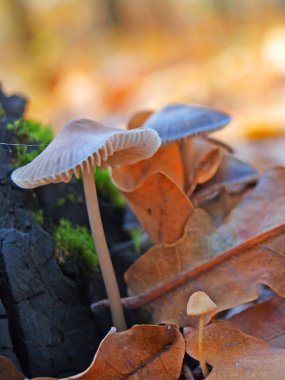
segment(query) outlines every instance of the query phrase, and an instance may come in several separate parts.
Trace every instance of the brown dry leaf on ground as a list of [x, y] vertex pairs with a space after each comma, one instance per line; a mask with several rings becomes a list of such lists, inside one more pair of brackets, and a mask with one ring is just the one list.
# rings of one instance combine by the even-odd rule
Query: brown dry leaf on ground
[[[131, 191], [138, 187], [148, 176], [157, 172], [163, 172], [172, 179], [176, 185], [183, 189], [184, 183], [184, 172], [179, 144], [178, 142], [174, 142], [161, 146], [155, 154], [150, 158], [131, 165], [122, 165], [112, 170], [112, 178], [118, 188], [123, 191]], [[188, 140], [189, 148], [189, 153], [191, 157], [192, 166], [191, 191], [195, 189], [198, 184], [202, 184], [211, 179], [217, 171], [222, 161], [222, 148], [218, 147], [207, 140], [202, 138], [194, 138]]]
[[197, 186], [203, 184], [208, 181], [214, 176], [222, 162], [223, 156], [222, 152], [224, 149], [213, 144], [208, 140], [204, 138], [190, 138], [185, 141], [187, 145], [189, 154], [189, 160], [191, 163], [192, 168], [191, 170], [192, 178], [189, 178], [190, 189], [187, 193], [188, 196], [194, 191]]
[[185, 306], [191, 293], [200, 290], [205, 291], [218, 305], [220, 311], [257, 298], [256, 283], [263, 283], [268, 285], [281, 295], [285, 294], [281, 284], [285, 283], [282, 268], [285, 263], [284, 255], [285, 249], [282, 245], [285, 241], [284, 231], [285, 197], [285, 169], [277, 168], [264, 175], [254, 189], [246, 193], [237, 207], [233, 209], [223, 225], [218, 228], [215, 227], [210, 217], [201, 209], [194, 210], [187, 223], [184, 235], [177, 243], [156, 245], [134, 263], [125, 274], [130, 295], [140, 296], [134, 302], [132, 306], [144, 303], [151, 312], [152, 320], [156, 323], [161, 321], [178, 323], [183, 326], [188, 320], [185, 310]]
[[[140, 379], [177, 380], [180, 374], [185, 353], [185, 341], [177, 326], [173, 325], [155, 326], [157, 325], [136, 325], [126, 331], [118, 333], [113, 330], [104, 338], [99, 347], [92, 363], [87, 370], [77, 375], [62, 379], [60, 380], [101, 380]], [[24, 380], [24, 377], [8, 359], [0, 357], [0, 380]], [[53, 378], [39, 377], [31, 380], [57, 380]]]
[[212, 196], [217, 192], [224, 188], [231, 193], [236, 193], [248, 185], [254, 183], [258, 180], [259, 174], [257, 170], [251, 165], [236, 158], [232, 155], [224, 154], [220, 165], [215, 175], [206, 183], [197, 187], [196, 191], [192, 194], [191, 199], [196, 206], [200, 206], [200, 204], [208, 198]]
[[118, 188], [123, 191], [131, 191], [138, 187], [147, 177], [157, 172], [162, 172], [166, 174], [174, 181], [176, 185], [182, 188], [184, 183], [182, 163], [181, 160], [181, 156], [178, 143], [174, 142], [167, 145], [160, 147], [156, 153], [150, 158], [131, 165], [122, 165], [112, 170], [112, 178]]
[[[3, 356], [0, 356], [0, 379], [3, 380], [28, 380], [16, 367], [9, 359]], [[57, 380], [59, 379], [47, 377], [37, 377], [30, 380]]]
[[146, 120], [152, 115], [154, 111], [148, 110], [144, 111], [141, 111], [136, 113], [130, 118], [128, 123], [127, 128], [129, 130], [141, 127]]
[[272, 346], [280, 348], [285, 348], [285, 299], [277, 296], [275, 296], [270, 299], [258, 304], [252, 306], [240, 313], [234, 316], [229, 319], [234, 325], [245, 333], [255, 336], [264, 340], [272, 345]]
[[[226, 310], [241, 304], [252, 301], [258, 298], [257, 283], [266, 284], [281, 296], [285, 298], [285, 280], [284, 276], [285, 256], [285, 224], [265, 232], [247, 241], [195, 268], [189, 268], [173, 278], [143, 293], [137, 292], [137, 296], [128, 298], [123, 301], [125, 306], [129, 308], [143, 308], [149, 312], [151, 321], [155, 323], [161, 322], [176, 323], [183, 327], [197, 322], [186, 315], [185, 306], [191, 294], [200, 290], [205, 291], [218, 306], [217, 311], [208, 317], [208, 320], [219, 311]], [[142, 272], [138, 274], [139, 289], [148, 282], [148, 277], [141, 279]], [[136, 290], [134, 278], [132, 276], [132, 289]], [[154, 269], [159, 270], [160, 261]], [[155, 272], [149, 267], [153, 274]]]
[[[244, 334], [229, 322], [225, 321], [221, 322], [216, 322], [211, 324], [205, 328], [204, 343], [204, 354], [207, 363], [211, 364], [213, 368], [206, 380], [253, 380], [284, 379], [285, 367], [285, 350], [273, 348], [262, 340], [252, 336]], [[198, 332], [190, 328], [186, 328], [184, 331], [186, 342], [186, 352], [194, 358], [198, 358]]]
[[182, 335], [176, 326], [172, 325], [157, 326], [151, 325], [135, 325], [130, 329], [121, 333], [114, 332], [110, 332], [101, 343], [93, 361], [90, 367], [84, 372], [68, 379], [89, 380], [99, 380], [140, 379], [175, 380], [179, 377], [185, 352], [185, 342]]
[[3, 356], [0, 356], [0, 379], [3, 380], [24, 380], [25, 377], [24, 377], [10, 360]]
[[[224, 224], [217, 229], [208, 214], [203, 209], [195, 209], [188, 220], [183, 237], [178, 241], [172, 244], [160, 244], [153, 247], [133, 264], [126, 273], [126, 279], [131, 295], [136, 294], [162, 284], [168, 279], [176, 277], [183, 270], [197, 267], [226, 250], [283, 222], [285, 213], [285, 169], [277, 168], [263, 175], [254, 190], [247, 192], [242, 198], [239, 204], [232, 211], [226, 219]], [[140, 285], [139, 279], [142, 275], [144, 282]]]
[[156, 173], [146, 178], [138, 188], [130, 192], [122, 192], [145, 230], [147, 231], [152, 241], [156, 243], [171, 243], [176, 241], [182, 236], [187, 220], [192, 213], [194, 209], [192, 204], [179, 187], [168, 177], [162, 173]]
[[199, 208], [202, 208], [211, 218], [216, 227], [218, 227], [225, 222], [225, 218], [227, 217], [234, 207], [236, 207], [240, 201], [241, 197], [242, 197], [248, 189], [247, 187], [245, 190], [235, 194], [230, 193], [224, 188], [220, 189], [215, 195], [199, 204]]

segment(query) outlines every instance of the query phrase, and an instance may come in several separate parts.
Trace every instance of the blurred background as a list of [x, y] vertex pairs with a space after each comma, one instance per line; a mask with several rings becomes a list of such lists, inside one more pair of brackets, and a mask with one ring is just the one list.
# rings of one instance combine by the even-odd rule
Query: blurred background
[[56, 132], [68, 119], [82, 116], [96, 119], [111, 125], [123, 125], [130, 115], [139, 110], [158, 108], [174, 101], [184, 101], [217, 107], [234, 115], [234, 125], [222, 134], [225, 138], [237, 141], [253, 136], [277, 135], [285, 131], [285, 0], [279, 0], [118, 0], [0, 0], [0, 79], [3, 88], [7, 93], [21, 92], [30, 98], [28, 117], [52, 124]]

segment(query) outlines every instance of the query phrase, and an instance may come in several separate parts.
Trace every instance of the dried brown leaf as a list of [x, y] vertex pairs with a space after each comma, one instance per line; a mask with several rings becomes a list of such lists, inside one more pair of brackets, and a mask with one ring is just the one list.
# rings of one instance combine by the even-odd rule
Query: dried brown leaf
[[[254, 380], [283, 379], [285, 371], [285, 350], [273, 348], [262, 340], [252, 336], [244, 334], [229, 322], [225, 321], [221, 322], [216, 322], [211, 324], [205, 328], [204, 343], [204, 355], [207, 363], [211, 364], [213, 368], [206, 380]], [[198, 332], [190, 328], [186, 328], [184, 332], [186, 343], [186, 352], [194, 358], [198, 358]]]
[[14, 364], [7, 358], [3, 356], [0, 356], [0, 379], [7, 380], [24, 380], [25, 377], [21, 374]]
[[231, 193], [235, 193], [239, 192], [246, 186], [250, 184], [254, 184], [257, 180], [259, 176], [258, 171], [254, 167], [249, 164], [238, 159], [233, 156], [228, 154], [224, 154], [222, 161], [215, 175], [206, 183], [197, 187], [196, 191], [192, 194], [191, 199], [196, 206], [198, 206], [204, 201], [219, 191], [224, 188]]
[[191, 178], [189, 178], [190, 187], [187, 193], [188, 196], [194, 191], [197, 186], [202, 184], [210, 180], [215, 174], [219, 168], [223, 158], [222, 149], [211, 143], [204, 138], [195, 138], [191, 139], [189, 137], [185, 143], [188, 145], [189, 159], [192, 168], [191, 173]]
[[188, 220], [183, 237], [178, 241], [172, 244], [160, 244], [153, 247], [133, 264], [126, 273], [126, 279], [130, 294], [139, 294], [161, 284], [169, 279], [174, 278], [187, 268], [195, 268], [212, 258], [252, 237], [284, 222], [285, 208], [285, 169], [277, 168], [264, 175], [255, 188], [244, 195], [238, 205], [232, 211], [226, 219], [224, 224], [217, 228], [207, 213], [201, 209], [195, 209]]
[[200, 290], [205, 291], [218, 305], [220, 311], [257, 298], [256, 283], [263, 283], [270, 286], [281, 295], [285, 292], [280, 284], [285, 281], [282, 277], [280, 266], [285, 264], [283, 256], [284, 250], [280, 242], [285, 242], [284, 230], [285, 198], [285, 169], [277, 168], [264, 175], [254, 189], [245, 194], [238, 206], [231, 212], [225, 223], [216, 229], [210, 217], [201, 209], [196, 209], [190, 217], [187, 224], [184, 235], [176, 244], [160, 244], [153, 247], [130, 267], [125, 275], [130, 295], [141, 295], [145, 293], [138, 302], [144, 303], [151, 310], [153, 321], [173, 322], [183, 325], [188, 321], [185, 310], [185, 306], [191, 293]]
[[[258, 298], [257, 284], [262, 283], [268, 286], [281, 296], [285, 298], [285, 280], [283, 270], [285, 263], [285, 225], [283, 224], [241, 244], [196, 268], [185, 270], [176, 277], [163, 283], [159, 286], [137, 296], [123, 300], [126, 307], [133, 308], [144, 307], [151, 315], [152, 322], [164, 322], [171, 323], [175, 322], [181, 326], [197, 323], [186, 315], [185, 306], [191, 294], [199, 290], [206, 292], [218, 307], [216, 312], [209, 315], [208, 319], [220, 311], [229, 309], [243, 303], [252, 301]], [[161, 265], [157, 261], [157, 266]]]
[[146, 120], [152, 115], [154, 111], [148, 110], [144, 111], [143, 111], [135, 113], [130, 119], [128, 123], [127, 128], [128, 130], [137, 128], [141, 127]]
[[176, 241], [182, 236], [187, 220], [194, 210], [193, 206], [189, 200], [182, 191], [171, 179], [162, 173], [155, 173], [145, 179], [145, 180], [139, 187], [132, 191], [128, 192], [122, 192], [144, 228], [148, 233], [152, 241], [156, 243], [161, 242], [170, 243]]
[[183, 175], [183, 171], [180, 152], [178, 143], [174, 142], [165, 146], [160, 147], [156, 153], [149, 159], [141, 161], [135, 164], [129, 165], [123, 165], [112, 170], [112, 178], [118, 188], [123, 191], [131, 191], [138, 187], [147, 177], [157, 172], [162, 172], [168, 175], [179, 187], [183, 188], [184, 180]]
[[230, 320], [234, 325], [245, 333], [255, 336], [264, 340], [271, 344], [272, 346], [280, 348], [285, 348], [285, 299], [277, 296], [275, 296], [270, 299], [258, 304], [252, 306], [242, 312], [231, 317]]
[[157, 326], [153, 325], [135, 325], [130, 329], [121, 333], [112, 332], [107, 335], [101, 344], [90, 367], [84, 372], [68, 379], [91, 380], [147, 379], [166, 380], [175, 380], [179, 377], [185, 352], [185, 343], [182, 335], [176, 326], [172, 325]]

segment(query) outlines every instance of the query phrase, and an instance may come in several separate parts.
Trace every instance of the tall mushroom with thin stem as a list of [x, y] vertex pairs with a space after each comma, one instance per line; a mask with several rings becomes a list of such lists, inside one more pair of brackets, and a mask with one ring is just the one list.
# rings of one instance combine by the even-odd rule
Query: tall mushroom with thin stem
[[29, 164], [15, 170], [12, 174], [12, 180], [21, 188], [33, 188], [50, 183], [69, 182], [74, 174], [78, 179], [82, 171], [83, 182], [89, 219], [92, 232], [110, 305], [114, 326], [121, 331], [126, 329], [126, 324], [117, 283], [109, 253], [102, 224], [98, 203], [94, 174], [95, 166], [112, 167], [128, 163], [132, 163], [150, 157], [160, 147], [160, 138], [154, 130], [143, 128], [127, 131], [115, 128], [109, 128], [92, 120], [86, 119], [79, 119], [68, 123], [58, 134], [42, 153]]
[[175, 103], [169, 105], [154, 113], [147, 118], [148, 114], [142, 114], [141, 120], [147, 119], [141, 126], [157, 130], [163, 144], [175, 141], [179, 142], [184, 171], [184, 190], [186, 194], [189, 189], [189, 185], [191, 181], [192, 173], [191, 150], [191, 142], [190, 138], [197, 136], [204, 136], [221, 128], [228, 124], [231, 120], [231, 116], [223, 112], [211, 108], [193, 105]]
[[217, 306], [204, 291], [197, 291], [191, 295], [187, 304], [187, 315], [194, 317], [199, 317], [199, 323], [198, 346], [198, 355], [201, 369], [204, 377], [207, 377], [209, 373], [204, 356], [204, 346], [203, 342], [204, 338], [204, 320], [205, 316], [217, 310]]

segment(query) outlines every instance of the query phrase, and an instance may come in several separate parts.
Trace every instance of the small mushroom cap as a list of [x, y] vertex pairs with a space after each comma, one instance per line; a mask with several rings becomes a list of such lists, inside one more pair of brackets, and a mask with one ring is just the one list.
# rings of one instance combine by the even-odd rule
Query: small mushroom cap
[[206, 293], [202, 291], [197, 291], [199, 292], [196, 292], [191, 295], [187, 304], [187, 315], [195, 317], [202, 316], [206, 315], [216, 310], [217, 310], [217, 306], [210, 298]]
[[165, 143], [191, 136], [197, 136], [206, 135], [223, 127], [231, 121], [231, 116], [220, 111], [214, 109], [201, 106], [176, 103], [169, 105], [154, 113], [149, 117], [143, 125], [145, 127], [153, 129], [157, 131], [161, 139], [162, 143]]
[[105, 126], [92, 120], [86, 119], [80, 119], [67, 123], [54, 139], [41, 154], [40, 154], [30, 163], [15, 170], [12, 174], [12, 180], [19, 186], [23, 188], [34, 188], [48, 183], [67, 182], [71, 180], [73, 174], [78, 178], [80, 175], [80, 171], [87, 170], [89, 173], [95, 166], [108, 167], [115, 167], [119, 165], [133, 163], [151, 157], [159, 147], [161, 142], [159, 137], [156, 131], [145, 128], [141, 128], [127, 131], [121, 129], [105, 127]]

